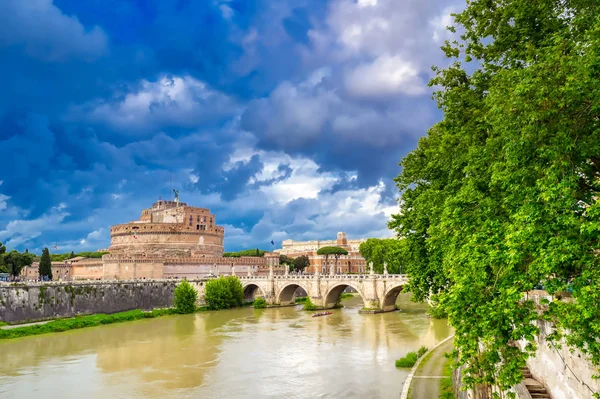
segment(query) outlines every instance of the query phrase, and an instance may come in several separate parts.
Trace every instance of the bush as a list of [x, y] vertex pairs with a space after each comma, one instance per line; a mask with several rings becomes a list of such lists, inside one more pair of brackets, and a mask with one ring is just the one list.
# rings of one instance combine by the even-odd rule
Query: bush
[[405, 357], [398, 359], [395, 363], [396, 367], [409, 368], [414, 366], [418, 358], [418, 357], [417, 353], [413, 352], [409, 352]]
[[244, 303], [244, 294], [242, 285], [238, 278], [234, 276], [227, 276], [211, 280], [206, 283], [205, 298], [208, 308], [212, 310], [227, 309], [231, 307], [242, 306]]
[[303, 303], [307, 301], [308, 297], [296, 297], [295, 300], [296, 303]]
[[424, 346], [421, 346], [417, 352], [417, 355], [419, 358], [423, 356], [428, 350], [428, 348]]
[[187, 280], [183, 280], [176, 288], [174, 292], [174, 305], [178, 312], [183, 314], [188, 313], [193, 313], [196, 309], [197, 291], [191, 286]]
[[311, 311], [316, 310], [316, 307], [312, 302], [310, 298], [311, 297], [305, 297], [307, 298], [304, 303], [304, 310]]
[[428, 312], [430, 316], [436, 319], [440, 319], [447, 318], [447, 315], [445, 311], [440, 305], [435, 305], [437, 306], [430, 306]]
[[253, 301], [253, 307], [256, 309], [262, 309], [267, 307], [267, 303], [265, 299], [261, 297], [259, 297]]

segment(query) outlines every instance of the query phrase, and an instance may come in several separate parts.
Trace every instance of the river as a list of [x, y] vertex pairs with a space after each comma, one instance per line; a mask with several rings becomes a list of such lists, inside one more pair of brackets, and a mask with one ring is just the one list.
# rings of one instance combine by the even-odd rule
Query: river
[[24, 338], [0, 342], [0, 398], [55, 398], [203, 398], [398, 398], [408, 371], [395, 368], [394, 361], [409, 351], [415, 351], [422, 345], [431, 347], [452, 333], [446, 322], [425, 317], [426, 306], [409, 302], [409, 295], [402, 294], [397, 301], [402, 311], [372, 315], [362, 315], [357, 312], [363, 304], [359, 297], [343, 300], [344, 308], [329, 316], [313, 318], [298, 307], [275, 308], [258, 310], [247, 308], [166, 317]]

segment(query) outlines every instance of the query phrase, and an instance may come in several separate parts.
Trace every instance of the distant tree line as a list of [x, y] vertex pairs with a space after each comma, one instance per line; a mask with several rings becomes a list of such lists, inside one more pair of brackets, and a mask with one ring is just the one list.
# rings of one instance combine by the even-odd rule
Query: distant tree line
[[0, 241], [0, 273], [9, 273], [13, 279], [17, 277], [25, 266], [30, 266], [33, 262], [35, 255], [29, 253], [28, 250], [22, 253], [15, 250], [8, 252], [7, 253], [6, 248]]

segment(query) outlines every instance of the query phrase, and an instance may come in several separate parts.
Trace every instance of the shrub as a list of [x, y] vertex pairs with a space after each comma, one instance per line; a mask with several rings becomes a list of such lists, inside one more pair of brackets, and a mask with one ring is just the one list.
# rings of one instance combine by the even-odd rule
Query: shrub
[[417, 353], [413, 352], [409, 352], [405, 357], [398, 359], [395, 363], [396, 367], [408, 368], [413, 367], [416, 362], [418, 358], [418, 357]]
[[183, 314], [188, 313], [194, 312], [196, 308], [197, 292], [189, 283], [187, 280], [183, 280], [176, 288], [174, 292], [174, 305], [178, 312]]
[[306, 302], [308, 297], [296, 297], [295, 300], [296, 303], [302, 303]]
[[311, 311], [316, 310], [316, 307], [312, 302], [310, 298], [311, 297], [305, 297], [307, 298], [304, 303], [304, 310]]
[[233, 276], [227, 276], [211, 280], [206, 283], [205, 298], [208, 308], [213, 310], [224, 309], [237, 306], [242, 306], [244, 302], [244, 295], [241, 283], [237, 277]]
[[417, 352], [417, 355], [419, 358], [423, 356], [428, 350], [428, 348], [424, 346], [421, 346]]
[[265, 299], [261, 297], [259, 297], [253, 301], [253, 307], [256, 309], [262, 309], [267, 307], [267, 303]]
[[440, 319], [447, 318], [447, 315], [444, 309], [439, 305], [434, 305], [436, 306], [430, 306], [428, 312], [431, 316], [432, 317], [436, 319]]

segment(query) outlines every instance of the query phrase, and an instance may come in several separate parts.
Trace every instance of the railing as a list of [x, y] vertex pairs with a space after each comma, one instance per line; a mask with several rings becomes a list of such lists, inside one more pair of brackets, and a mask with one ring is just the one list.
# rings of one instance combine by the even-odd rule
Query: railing
[[[366, 279], [397, 280], [407, 279], [407, 275], [403, 274], [363, 274], [358, 275], [350, 274], [338, 274], [334, 275], [322, 274], [319, 275], [311, 274], [300, 275], [292, 274], [286, 275], [274, 275], [273, 278], [276, 279], [292, 280], [299, 279], [303, 280], [312, 279], [324, 279], [347, 280]], [[271, 278], [267, 275], [261, 276], [249, 276], [239, 275], [239, 279], [259, 279], [263, 280]]]

